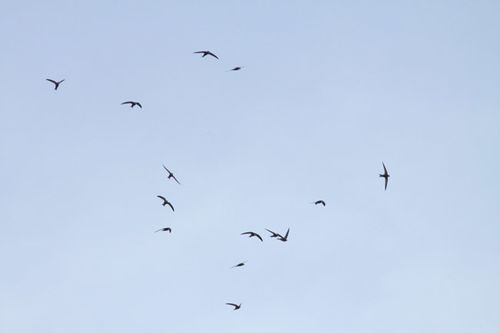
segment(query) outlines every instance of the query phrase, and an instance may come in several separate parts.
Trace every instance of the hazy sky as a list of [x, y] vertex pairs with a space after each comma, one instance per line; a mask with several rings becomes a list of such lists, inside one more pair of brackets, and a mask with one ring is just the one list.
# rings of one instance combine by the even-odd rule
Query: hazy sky
[[[500, 1], [240, 1], [3, 1], [0, 11], [0, 92], [0, 332], [23, 333], [317, 332], [372, 333], [497, 333], [500, 329], [500, 92]], [[287, 244], [269, 238], [265, 228], [283, 232], [291, 228]], [[383, 190], [382, 160], [392, 174], [387, 192]], [[248, 229], [265, 235], [263, 243], [239, 235]], [[192, 51], [211, 49], [221, 60], [192, 55]], [[167, 180], [162, 163], [174, 171], [182, 185]], [[156, 195], [165, 195], [176, 208], [175, 213], [162, 206]], [[124, 100], [139, 100], [143, 110], [120, 105]], [[45, 78], [66, 79], [57, 92]], [[243, 303], [241, 310], [233, 312], [226, 302]], [[159, 227], [171, 226], [172, 234], [154, 233]], [[318, 199], [326, 200], [326, 208], [309, 203]], [[239, 270], [230, 267], [246, 259], [248, 264]], [[241, 72], [227, 72], [234, 66], [245, 66]]]

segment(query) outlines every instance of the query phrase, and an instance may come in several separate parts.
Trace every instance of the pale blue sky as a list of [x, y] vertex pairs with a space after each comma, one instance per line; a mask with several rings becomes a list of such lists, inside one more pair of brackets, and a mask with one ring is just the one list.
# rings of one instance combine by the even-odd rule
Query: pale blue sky
[[[144, 1], [3, 1], [0, 12], [0, 92], [0, 200], [0, 332], [19, 333], [208, 332], [491, 333], [500, 331], [500, 177], [500, 42], [500, 1]], [[289, 243], [271, 240], [263, 228], [283, 231], [291, 227]], [[181, 186], [166, 180], [162, 164], [169, 166], [182, 182]], [[238, 235], [250, 229], [266, 236], [263, 243]], [[382, 160], [392, 175], [387, 192], [383, 191]], [[165, 195], [176, 207], [175, 214], [161, 206], [157, 194]], [[221, 57], [219, 61], [191, 54], [207, 48]], [[141, 101], [143, 110], [119, 105], [129, 99]], [[57, 92], [44, 78], [66, 79]], [[233, 312], [224, 302], [244, 303], [240, 311]], [[172, 235], [153, 232], [163, 226], [173, 227]], [[245, 268], [233, 271], [228, 267], [247, 259]], [[310, 205], [315, 199], [325, 199], [326, 208]], [[241, 72], [226, 72], [234, 66], [245, 66]]]

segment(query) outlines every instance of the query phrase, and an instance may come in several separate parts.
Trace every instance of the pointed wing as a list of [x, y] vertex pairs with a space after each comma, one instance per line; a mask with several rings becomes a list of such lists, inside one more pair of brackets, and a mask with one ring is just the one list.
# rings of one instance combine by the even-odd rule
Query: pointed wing
[[262, 243], [263, 241], [263, 240], [261, 236], [258, 234], [256, 233], [254, 234], [256, 238], [257, 236], [258, 240], [259, 238]]
[[241, 233], [241, 235], [251, 235], [254, 233], [252, 232], [245, 232]]
[[388, 175], [388, 172], [384, 163], [383, 162], [384, 174], [387, 175]]
[[134, 102], [132, 101], [127, 101], [122, 103], [121, 104], [121, 105], [130, 104], [134, 104]]
[[170, 202], [166, 201], [166, 204], [169, 205], [172, 210], [172, 211], [176, 211], [175, 210], [173, 206]]
[[389, 180], [388, 177], [385, 177], [385, 191], [387, 189], [388, 181]]
[[158, 198], [162, 199], [164, 203], [167, 202], [166, 198], [160, 195], [157, 195]]
[[193, 54], [203, 54], [207, 52], [205, 51], [195, 51], [197, 52], [193, 52]]
[[284, 239], [287, 239], [289, 234], [290, 229], [289, 227], [284, 237]]
[[209, 51], [208, 50], [207, 54], [217, 59], [219, 59], [215, 54]]
[[164, 165], [163, 164], [163, 168], [170, 174], [172, 174], [168, 168]]
[[172, 178], [180, 185], [181, 184], [173, 174], [172, 173]]
[[63, 79], [58, 82], [57, 83], [58, 85], [65, 81], [65, 79]]
[[134, 104], [138, 105], [142, 110], [142, 106], [141, 103], [137, 102]]

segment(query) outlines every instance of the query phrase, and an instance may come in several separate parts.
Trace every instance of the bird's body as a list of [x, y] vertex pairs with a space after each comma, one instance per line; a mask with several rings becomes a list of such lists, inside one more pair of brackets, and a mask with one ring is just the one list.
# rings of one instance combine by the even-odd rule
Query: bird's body
[[173, 210], [171, 211], [175, 211], [173, 205], [164, 197], [160, 195], [157, 195], [157, 197], [163, 200], [163, 201], [162, 205], [164, 206], [168, 205]]
[[60, 84], [65, 81], [64, 79], [59, 81], [54, 80], [50, 79], [45, 79], [48, 81], [54, 84], [54, 90], [57, 90], [58, 89]]
[[141, 103], [134, 101], [126, 101], [120, 104], [123, 105], [129, 104], [132, 109], [134, 107], [137, 106], [142, 109], [142, 107]]
[[242, 69], [243, 67], [238, 66], [236, 67], [235, 67], [229, 70], [230, 71], [238, 71]]
[[258, 234], [254, 232], [248, 231], [249, 232], [244, 232], [240, 234], [243, 235], [249, 235], [250, 239], [252, 237], [254, 237], [258, 238], [261, 242], [263, 241], [262, 237]]
[[288, 239], [288, 237], [290, 229], [289, 227], [284, 237], [282, 236], [281, 236], [277, 239], [283, 242], [286, 242]]
[[180, 183], [171, 171], [167, 168], [165, 167], [167, 166], [163, 165], [164, 169], [168, 172], [168, 176], [166, 177], [169, 179], [174, 179], [180, 186]]
[[246, 264], [246, 260], [245, 262], [241, 262], [231, 268], [235, 268], [244, 266]]
[[160, 231], [164, 232], [168, 231], [170, 234], [172, 231], [170, 227], [166, 227], [164, 228], [159, 229], [156, 231], [154, 232], [160, 232]]
[[385, 190], [387, 189], [388, 181], [388, 180], [390, 176], [388, 173], [387, 169], [384, 163], [382, 162], [383, 163], [384, 173], [385, 174], [379, 174], [379, 178], [380, 177], [384, 178], [385, 182]]
[[318, 200], [314, 202], [315, 205], [319, 205], [320, 204], [324, 206], [325, 208], [326, 204], [325, 201], [321, 200]]
[[240, 304], [230, 303], [226, 303], [226, 305], [232, 306], [235, 308], [232, 310], [236, 311], [234, 310], [239, 310], [241, 307], [241, 302]]
[[275, 232], [268, 229], [265, 229], [272, 234], [271, 235], [270, 237], [273, 238], [281, 238], [282, 236], [278, 233]]
[[197, 51], [193, 53], [196, 54], [202, 54], [202, 58], [208, 55], [209, 55], [217, 59], [219, 59], [215, 54], [210, 51], [206, 50], [204, 51]]

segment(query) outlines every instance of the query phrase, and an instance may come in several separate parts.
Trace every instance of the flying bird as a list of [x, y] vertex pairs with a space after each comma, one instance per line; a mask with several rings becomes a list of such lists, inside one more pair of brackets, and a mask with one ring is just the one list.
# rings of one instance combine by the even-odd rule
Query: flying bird
[[282, 236], [278, 233], [272, 231], [268, 229], [264, 229], [266, 230], [272, 234], [270, 237], [273, 238], [281, 238]]
[[234, 307], [233, 311], [238, 310], [241, 308], [241, 302], [240, 304], [230, 303], [226, 303], [226, 305], [232, 306]]
[[141, 103], [134, 101], [126, 101], [120, 104], [123, 105], [130, 104], [130, 107], [133, 108], [135, 106], [139, 106], [142, 110], [142, 106]]
[[385, 190], [387, 189], [388, 181], [388, 180], [390, 176], [388, 173], [388, 172], [384, 163], [382, 162], [383, 163], [384, 173], [385, 174], [379, 174], [379, 177], [381, 177], [385, 179]]
[[172, 231], [170, 227], [166, 227], [164, 228], [159, 229], [156, 231], [154, 232], [158, 232], [162, 231], [163, 232], [168, 231], [170, 234]]
[[202, 58], [208, 55], [209, 55], [217, 59], [219, 59], [215, 54], [209, 51], [197, 51], [192, 54], [202, 54]]
[[65, 81], [64, 79], [59, 81], [57, 81], [50, 79], [45, 79], [48, 81], [54, 84], [55, 85], [54, 90], [57, 90], [60, 84], [64, 81]]
[[238, 71], [242, 69], [243, 67], [238, 66], [236, 67], [235, 67], [229, 70], [230, 71]]
[[284, 237], [282, 236], [279, 237], [278, 240], [285, 242], [288, 240], [288, 237], [290, 229], [289, 227]]
[[241, 262], [236, 265], [231, 268], [234, 268], [241, 267], [245, 265], [246, 261], [245, 262]]
[[173, 205], [164, 197], [160, 195], [157, 195], [157, 197], [163, 200], [163, 201], [162, 205], [164, 206], [169, 205], [173, 212], [174, 210], [175, 212]]
[[173, 179], [180, 185], [180, 183], [171, 171], [167, 168], [166, 167], [164, 164], [163, 167], [168, 173], [168, 174], [167, 178], [170, 179], [172, 178]]
[[253, 237], [257, 237], [261, 242], [263, 241], [262, 237], [258, 234], [254, 232], [248, 231], [250, 232], [245, 232], [240, 234], [243, 235], [249, 235], [249, 238]]
[[326, 204], [325, 201], [321, 200], [318, 200], [313, 203], [316, 205], [320, 204], [323, 205], [325, 208]]

